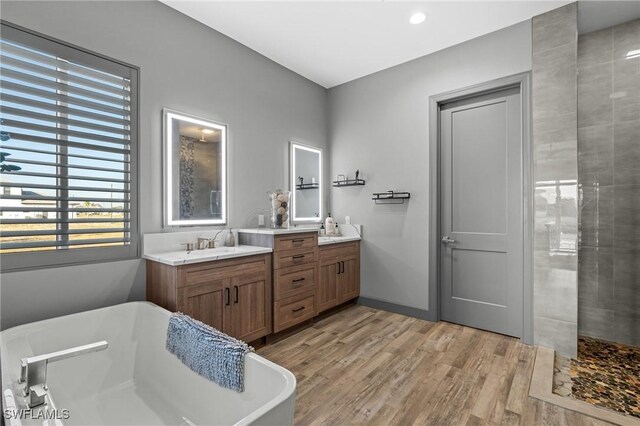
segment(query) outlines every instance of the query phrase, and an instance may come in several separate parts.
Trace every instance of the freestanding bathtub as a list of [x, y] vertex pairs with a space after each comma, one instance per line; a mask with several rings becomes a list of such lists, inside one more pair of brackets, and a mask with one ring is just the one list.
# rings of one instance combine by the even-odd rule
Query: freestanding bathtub
[[[110, 346], [105, 350], [59, 361], [49, 364], [47, 381], [55, 414], [66, 425], [292, 425], [295, 405], [296, 380], [291, 372], [253, 353], [248, 354], [245, 359], [245, 392], [239, 393], [223, 388], [193, 372], [165, 349], [165, 341], [170, 312], [149, 302], [132, 302], [15, 327], [0, 333], [3, 395], [8, 388], [13, 391], [17, 408], [26, 408], [26, 400], [20, 395], [21, 386], [17, 382], [20, 375], [20, 359], [105, 340]], [[43, 424], [43, 420], [32, 414], [22, 421], [22, 425]]]

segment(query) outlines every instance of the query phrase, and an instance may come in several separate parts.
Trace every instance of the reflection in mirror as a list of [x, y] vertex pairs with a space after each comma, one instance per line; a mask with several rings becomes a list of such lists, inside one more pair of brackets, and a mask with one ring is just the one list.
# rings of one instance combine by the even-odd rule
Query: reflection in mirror
[[290, 183], [292, 194], [292, 215], [291, 219], [294, 223], [299, 222], [320, 222], [322, 217], [322, 197], [323, 183], [322, 170], [322, 150], [293, 142], [290, 143]]
[[164, 221], [166, 226], [217, 225], [226, 223], [226, 126], [215, 122], [164, 109], [164, 154], [165, 160], [164, 205]]

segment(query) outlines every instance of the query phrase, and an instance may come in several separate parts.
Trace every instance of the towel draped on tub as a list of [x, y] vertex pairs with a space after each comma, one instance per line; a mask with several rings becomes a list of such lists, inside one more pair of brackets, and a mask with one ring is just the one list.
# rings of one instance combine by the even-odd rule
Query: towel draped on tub
[[223, 387], [240, 392], [244, 392], [244, 356], [254, 349], [243, 342], [225, 334], [214, 328], [190, 317], [182, 313], [173, 313], [170, 319], [167, 333], [166, 348], [178, 358], [193, 371]]

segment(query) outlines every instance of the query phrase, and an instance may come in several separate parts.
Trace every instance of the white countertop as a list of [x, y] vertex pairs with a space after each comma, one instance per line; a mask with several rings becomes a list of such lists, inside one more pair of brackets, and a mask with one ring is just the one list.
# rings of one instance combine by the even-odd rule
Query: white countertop
[[322, 236], [318, 238], [318, 246], [333, 244], [348, 242], [353, 241], [357, 241], [361, 240], [361, 236]]
[[273, 252], [271, 248], [251, 246], [238, 246], [234, 247], [221, 247], [213, 249], [195, 250], [188, 252], [184, 250], [173, 251], [152, 253], [144, 253], [143, 258], [173, 266], [220, 260], [261, 254]]
[[310, 232], [317, 232], [319, 228], [315, 227], [311, 227], [303, 228], [294, 227], [292, 228], [278, 228], [274, 229], [270, 228], [255, 228], [241, 229], [237, 229], [237, 232], [242, 233], [264, 234], [269, 235], [292, 234]]

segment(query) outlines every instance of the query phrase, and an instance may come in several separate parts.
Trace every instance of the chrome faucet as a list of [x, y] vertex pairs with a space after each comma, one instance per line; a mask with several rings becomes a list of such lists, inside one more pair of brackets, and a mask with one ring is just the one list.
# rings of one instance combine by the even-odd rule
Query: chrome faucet
[[23, 391], [24, 396], [28, 397], [28, 406], [31, 408], [44, 404], [48, 389], [47, 384], [47, 367], [48, 363], [54, 362], [81, 355], [107, 349], [109, 343], [105, 341], [101, 341], [55, 352], [21, 359], [21, 374], [18, 383], [25, 383]]

